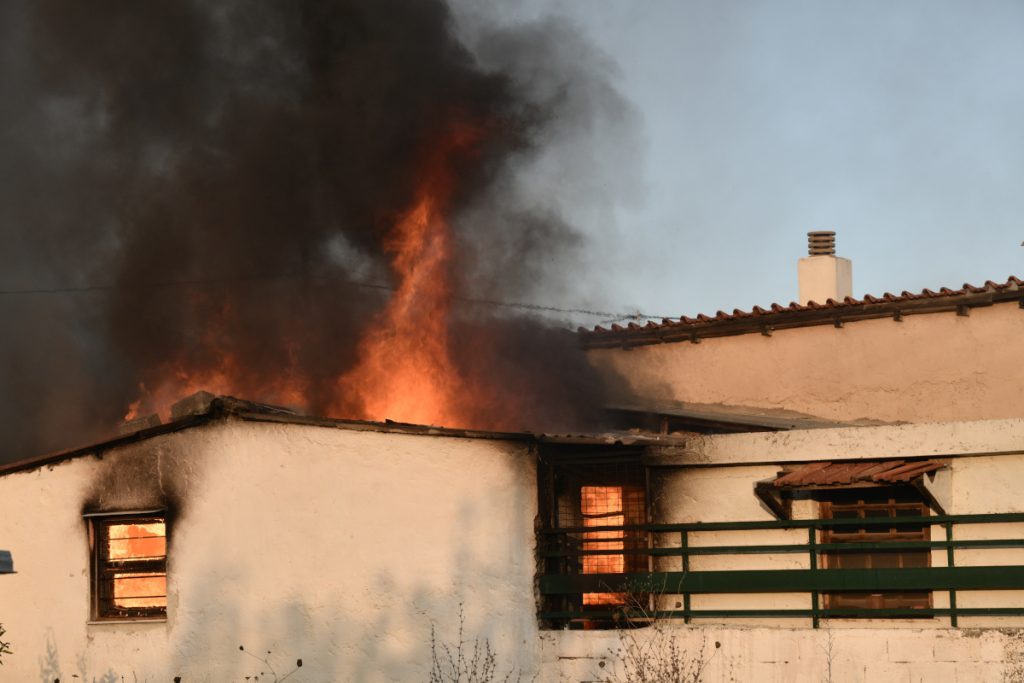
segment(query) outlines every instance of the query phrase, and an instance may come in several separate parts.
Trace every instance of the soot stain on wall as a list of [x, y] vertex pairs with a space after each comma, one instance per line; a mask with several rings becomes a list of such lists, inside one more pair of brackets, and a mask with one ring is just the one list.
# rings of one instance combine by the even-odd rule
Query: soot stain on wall
[[81, 513], [111, 513], [153, 510], [165, 510], [169, 545], [172, 527], [179, 522], [188, 508], [188, 500], [194, 493], [200, 474], [201, 449], [196, 447], [197, 437], [201, 439], [205, 429], [193, 428], [187, 435], [176, 433], [150, 439], [143, 442], [96, 452], [100, 463], [81, 501]]

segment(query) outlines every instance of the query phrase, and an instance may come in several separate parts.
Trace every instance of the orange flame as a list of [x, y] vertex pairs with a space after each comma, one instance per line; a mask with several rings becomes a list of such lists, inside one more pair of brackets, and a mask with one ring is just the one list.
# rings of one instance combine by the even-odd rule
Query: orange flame
[[[447, 220], [456, 187], [456, 163], [474, 154], [484, 134], [484, 128], [457, 123], [429, 149], [420, 166], [419, 183], [409, 209], [399, 216], [383, 241], [398, 283], [393, 296], [359, 344], [357, 365], [336, 380], [333, 400], [328, 399], [327, 414], [350, 418], [400, 421], [426, 424], [470, 426], [459, 405], [464, 404], [465, 386], [451, 359], [448, 331], [452, 292], [450, 267], [453, 247], [451, 228]], [[156, 411], [166, 417], [173, 402], [201, 390], [253, 398], [295, 407], [307, 407], [311, 380], [295, 367], [295, 358], [289, 359], [270, 383], [245, 371], [245, 363], [230, 351], [229, 334], [234, 314], [230, 303], [219, 303], [217, 316], [197, 339], [197, 346], [216, 351], [217, 363], [211, 367], [192, 367], [185, 356], [167, 360], [161, 372], [162, 380], [151, 388], [140, 384], [140, 396], [127, 407], [126, 421]], [[197, 309], [212, 303], [201, 293], [192, 293]]]
[[455, 186], [452, 157], [472, 147], [481, 133], [476, 129], [461, 126], [447, 136], [430, 157], [414, 205], [393, 227], [384, 245], [400, 282], [388, 306], [377, 318], [374, 326], [359, 346], [359, 365], [338, 380], [339, 392], [347, 393], [346, 402], [359, 404], [357, 417], [373, 420], [389, 419], [420, 424], [452, 425], [461, 422], [457, 407], [464, 387], [453, 365], [447, 334], [452, 291], [449, 267], [452, 255], [452, 231], [446, 219]]
[[[453, 157], [471, 152], [482, 134], [478, 128], [458, 126], [450, 132], [428, 157], [414, 205], [394, 226], [385, 243], [400, 282], [395, 294], [359, 347], [359, 365], [339, 379], [338, 385], [347, 406], [358, 405], [356, 417], [375, 420], [389, 419], [422, 424], [456, 425], [465, 422], [457, 409], [465, 388], [452, 362], [447, 331], [452, 295], [450, 272], [452, 236], [446, 217], [455, 187]], [[342, 406], [337, 406], [334, 412], [342, 412]]]

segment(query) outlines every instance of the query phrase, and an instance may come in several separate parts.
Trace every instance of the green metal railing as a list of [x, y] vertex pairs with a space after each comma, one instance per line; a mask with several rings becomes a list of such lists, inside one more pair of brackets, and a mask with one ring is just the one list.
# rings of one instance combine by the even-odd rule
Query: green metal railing
[[[949, 617], [953, 627], [961, 616], [1024, 616], [1024, 607], [958, 608], [956, 592], [1024, 589], [1024, 566], [955, 566], [954, 550], [963, 549], [1024, 548], [1024, 526], [1018, 538], [954, 540], [954, 526], [1024, 523], [1024, 513], [992, 514], [702, 523], [575, 527], [539, 531], [539, 552], [545, 570], [538, 578], [538, 588], [544, 602], [538, 616], [551, 623], [618, 618], [625, 609], [583, 605], [579, 597], [585, 593], [617, 593], [682, 597], [675, 609], [644, 610], [644, 616], [672, 618], [794, 617], [811, 619], [816, 628], [821, 618], [870, 618]], [[949, 593], [949, 607], [934, 608], [822, 608], [818, 596], [830, 592], [883, 592], [888, 591], [941, 591]], [[911, 568], [841, 569], [822, 567], [821, 554], [884, 551], [946, 549], [946, 566]], [[806, 609], [691, 609], [692, 594], [781, 593], [809, 593], [811, 606]], [[807, 555], [809, 569], [793, 569], [693, 571], [689, 566], [691, 557], [789, 553]], [[942, 527], [946, 540], [818, 543], [818, 531], [886, 527]], [[652, 558], [681, 557], [681, 571], [655, 571], [609, 574], [582, 574], [580, 568], [583, 557], [594, 555], [646, 556]], [[751, 545], [692, 545], [691, 534], [703, 532], [787, 530], [807, 529], [807, 542]], [[627, 547], [623, 549], [583, 549], [583, 545], [606, 543], [613, 539], [583, 536], [596, 532], [625, 532], [626, 538], [643, 539], [647, 547]], [[677, 537], [678, 545], [664, 546]], [[663, 547], [653, 547], [656, 539]]]

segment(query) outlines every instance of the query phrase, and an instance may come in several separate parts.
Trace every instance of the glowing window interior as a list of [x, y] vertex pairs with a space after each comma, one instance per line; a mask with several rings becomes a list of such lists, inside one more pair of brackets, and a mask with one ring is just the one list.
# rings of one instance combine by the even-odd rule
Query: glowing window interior
[[160, 616], [165, 615], [167, 602], [166, 557], [166, 526], [164, 518], [150, 516], [143, 518], [98, 519], [94, 521], [96, 558], [95, 604], [97, 617], [102, 618]]
[[[623, 486], [582, 486], [581, 491], [581, 512], [584, 527], [621, 526], [626, 522], [623, 507]], [[601, 550], [623, 550], [625, 546], [624, 530], [603, 530], [583, 533], [582, 549], [586, 551]], [[610, 573], [623, 573], [625, 568], [625, 556], [621, 554], [599, 554], [582, 556], [582, 570], [583, 574]], [[584, 593], [583, 602], [588, 605], [603, 604], [622, 604], [625, 596], [618, 593]]]

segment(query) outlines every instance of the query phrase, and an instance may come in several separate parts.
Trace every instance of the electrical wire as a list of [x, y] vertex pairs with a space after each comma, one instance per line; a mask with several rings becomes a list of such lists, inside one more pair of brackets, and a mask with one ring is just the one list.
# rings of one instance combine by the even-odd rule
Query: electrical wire
[[[622, 320], [636, 320], [663, 319], [668, 316], [650, 315], [642, 312], [620, 313], [580, 308], [570, 308], [494, 299], [469, 297], [454, 295], [453, 300], [471, 304], [533, 311], [583, 315], [600, 318], [602, 323], [610, 323]], [[277, 275], [244, 277], [199, 279], [150, 283], [135, 285], [131, 289], [152, 289], [198, 287], [238, 282], [292, 279], [302, 279], [335, 281], [350, 286], [367, 289], [390, 291], [395, 291], [395, 286], [385, 284], [336, 279], [322, 276]], [[74, 287], [34, 288], [16, 289], [0, 289], [0, 296], [20, 296], [66, 294], [105, 292], [129, 288], [123, 285], [90, 285]]]

